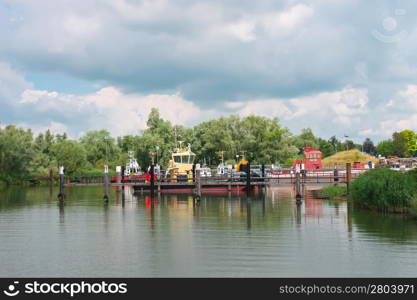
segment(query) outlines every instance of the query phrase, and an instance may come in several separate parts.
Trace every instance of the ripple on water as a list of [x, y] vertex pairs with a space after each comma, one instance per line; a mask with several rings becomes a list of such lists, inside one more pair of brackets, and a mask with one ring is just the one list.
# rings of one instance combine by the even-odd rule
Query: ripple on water
[[403, 218], [386, 216], [360, 211], [349, 211], [345, 203], [334, 204], [324, 201], [310, 198], [297, 208], [289, 190], [283, 189], [269, 190], [266, 196], [253, 196], [249, 205], [243, 195], [231, 196], [203, 196], [200, 206], [194, 206], [187, 195], [163, 195], [152, 207], [145, 194], [136, 196], [126, 192], [124, 206], [119, 195], [112, 191], [108, 205], [102, 201], [102, 187], [68, 187], [66, 201], [60, 205], [56, 200], [56, 191], [40, 188], [6, 192], [5, 197], [0, 199], [0, 276], [70, 276], [149, 277], [308, 277], [417, 276], [417, 223]]

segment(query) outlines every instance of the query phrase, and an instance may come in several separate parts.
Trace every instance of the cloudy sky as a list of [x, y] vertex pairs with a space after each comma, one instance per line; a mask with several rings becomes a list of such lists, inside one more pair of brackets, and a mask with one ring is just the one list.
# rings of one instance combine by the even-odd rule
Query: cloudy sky
[[134, 133], [144, 128], [149, 110], [158, 106], [163, 117], [175, 123], [190, 126], [202, 121], [222, 115], [239, 114], [243, 116], [253, 114], [279, 118], [296, 135], [302, 128], [311, 127], [317, 135], [327, 138], [334, 135], [342, 139], [345, 134], [359, 142], [368, 136], [375, 141], [387, 138], [394, 130], [417, 129], [417, 11], [414, 0], [258, 0], [202, 0], [198, 1], [184, 0], [0, 0], [0, 119], [3, 124], [11, 123], [33, 128], [35, 132], [51, 129], [55, 132], [67, 132], [74, 138], [89, 130], [107, 128], [115, 135]]

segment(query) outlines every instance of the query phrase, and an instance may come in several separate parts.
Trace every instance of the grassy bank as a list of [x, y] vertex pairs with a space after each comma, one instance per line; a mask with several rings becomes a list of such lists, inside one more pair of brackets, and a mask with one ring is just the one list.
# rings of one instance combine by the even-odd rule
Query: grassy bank
[[372, 160], [375, 164], [378, 163], [378, 159], [370, 155], [364, 154], [359, 151], [360, 150], [354, 149], [352, 150], [339, 152], [331, 156], [326, 158], [322, 160], [323, 167], [328, 168], [333, 168], [336, 164], [340, 167], [344, 167], [347, 163], [359, 162], [363, 163], [367, 163]]
[[395, 171], [387, 169], [374, 169], [363, 174], [351, 183], [349, 198], [356, 204], [362, 207], [385, 212], [410, 213], [417, 216], [417, 183], [414, 177], [415, 174], [405, 174]]
[[345, 200], [347, 195], [347, 190], [345, 185], [329, 185], [317, 191], [317, 193], [318, 197], [322, 198], [326, 198], [334, 200]]

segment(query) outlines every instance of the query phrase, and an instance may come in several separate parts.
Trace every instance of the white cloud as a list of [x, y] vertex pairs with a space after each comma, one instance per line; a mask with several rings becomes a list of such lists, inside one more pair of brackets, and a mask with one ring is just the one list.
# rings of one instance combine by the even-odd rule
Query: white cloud
[[256, 40], [256, 36], [254, 31], [255, 27], [255, 23], [253, 21], [249, 20], [243, 20], [238, 22], [227, 25], [225, 31], [239, 40], [243, 42], [250, 42]]
[[265, 15], [260, 21], [264, 28], [269, 34], [278, 35], [286, 34], [291, 32], [307, 20], [314, 15], [314, 9], [311, 7], [304, 4], [297, 4], [287, 10]]
[[[324, 137], [334, 135], [336, 130], [341, 135], [348, 130], [358, 130], [362, 122], [366, 117], [369, 112], [367, 90], [347, 87], [342, 90], [328, 93], [321, 93], [309, 96], [289, 99], [261, 99], [245, 102], [227, 102], [225, 107], [235, 109], [239, 115], [244, 116], [255, 114], [270, 117], [278, 117], [286, 125], [291, 129], [296, 131], [302, 128], [310, 127], [318, 134]], [[357, 136], [357, 132], [352, 132], [352, 136]]]
[[[59, 131], [69, 130], [73, 136], [89, 130], [107, 129], [114, 135], [136, 134], [141, 130], [146, 128], [147, 117], [152, 107], [158, 108], [162, 117], [169, 120], [175, 124], [193, 125], [218, 115], [212, 110], [202, 110], [191, 102], [184, 99], [179, 95], [157, 94], [144, 95], [132, 94], [124, 94], [114, 87], [106, 87], [94, 93], [79, 96], [38, 90], [24, 90], [16, 108], [25, 111], [30, 111], [37, 114], [37, 119], [32, 124], [24, 121], [19, 123], [25, 127], [31, 127], [38, 131], [48, 128], [53, 128]], [[51, 120], [48, 124], [42, 124], [42, 119]]]
[[14, 101], [20, 94], [24, 90], [32, 87], [32, 85], [23, 78], [23, 74], [19, 72], [12, 68], [9, 64], [0, 61], [0, 103], [10, 103]]
[[30, 124], [24, 122], [18, 123], [15, 125], [24, 129], [29, 129], [33, 132], [34, 136], [36, 136], [41, 133], [43, 133], [49, 129], [53, 134], [59, 134], [68, 133], [69, 131], [69, 127], [64, 124], [58, 122], [52, 121], [47, 124], [44, 125]]

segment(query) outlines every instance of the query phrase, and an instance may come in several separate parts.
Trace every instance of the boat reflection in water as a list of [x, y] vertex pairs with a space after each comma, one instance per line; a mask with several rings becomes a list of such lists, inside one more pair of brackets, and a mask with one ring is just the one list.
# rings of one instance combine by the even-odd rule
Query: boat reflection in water
[[[48, 187], [3, 189], [0, 199], [0, 258], [1, 264], [0, 277], [96, 277], [98, 273], [102, 277], [364, 277], [415, 277], [417, 273], [417, 231], [415, 221], [402, 217], [376, 214], [349, 208], [346, 202], [334, 202], [307, 197], [297, 206], [293, 187], [267, 188], [265, 192], [249, 194], [243, 193], [228, 193], [202, 196], [198, 202], [191, 194], [155, 194], [153, 200], [148, 193], [133, 193], [131, 188], [111, 190], [107, 204], [103, 200], [103, 187], [67, 187], [65, 201], [48, 198], [49, 192]], [[55, 189], [51, 195], [58, 195]]]

